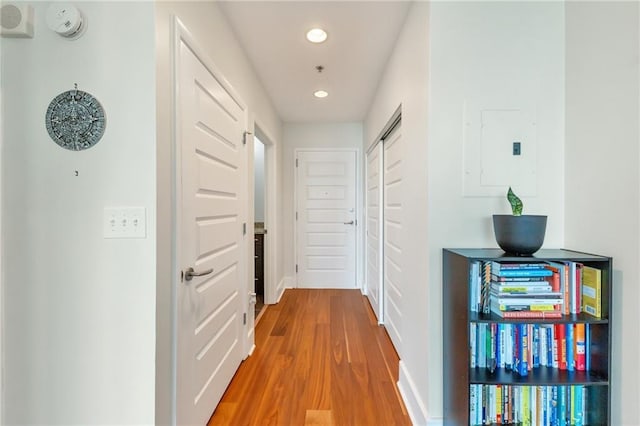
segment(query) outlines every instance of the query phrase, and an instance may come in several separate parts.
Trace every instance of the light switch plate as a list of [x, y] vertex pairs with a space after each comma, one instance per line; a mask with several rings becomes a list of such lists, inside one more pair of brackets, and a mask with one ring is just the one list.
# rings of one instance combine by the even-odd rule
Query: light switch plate
[[104, 207], [104, 213], [103, 234], [105, 238], [146, 238], [146, 209], [143, 207]]

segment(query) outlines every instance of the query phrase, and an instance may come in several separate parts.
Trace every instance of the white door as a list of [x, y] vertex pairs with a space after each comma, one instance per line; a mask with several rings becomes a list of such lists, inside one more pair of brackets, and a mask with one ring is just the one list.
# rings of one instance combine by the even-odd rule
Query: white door
[[403, 293], [402, 282], [402, 248], [401, 236], [403, 224], [402, 193], [403, 189], [402, 180], [402, 169], [403, 147], [400, 124], [384, 139], [383, 184], [384, 190], [383, 201], [384, 207], [383, 211], [384, 223], [383, 237], [384, 241], [384, 262], [383, 266], [384, 276], [383, 290], [384, 294], [384, 323], [388, 333], [397, 351], [401, 353], [401, 336], [400, 332], [403, 320], [401, 311]]
[[298, 153], [296, 158], [297, 170], [296, 176], [297, 222], [297, 286], [301, 288], [356, 288], [356, 151], [342, 151], [330, 152], [308, 151]]
[[[177, 142], [179, 161], [180, 230], [178, 237], [178, 260], [183, 276], [177, 290], [177, 424], [202, 425], [206, 424], [243, 358], [243, 297], [245, 285], [244, 259], [245, 247], [243, 233], [244, 201], [246, 165], [242, 143], [242, 136], [246, 120], [243, 108], [182, 38], [177, 51]], [[188, 268], [192, 268], [198, 276], [189, 277]]]
[[367, 213], [366, 246], [367, 254], [366, 256], [367, 292], [366, 292], [379, 323], [383, 323], [382, 286], [382, 261], [383, 251], [381, 246], [382, 230], [382, 210], [383, 206], [382, 201], [382, 174], [382, 156], [383, 144], [379, 142], [369, 153], [367, 157], [367, 179], [366, 183], [367, 193]]

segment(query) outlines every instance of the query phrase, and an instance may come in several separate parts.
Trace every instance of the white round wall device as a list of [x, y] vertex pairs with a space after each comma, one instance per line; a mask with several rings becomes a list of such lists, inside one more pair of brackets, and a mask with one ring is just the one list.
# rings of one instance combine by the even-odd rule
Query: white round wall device
[[74, 39], [80, 37], [86, 28], [86, 22], [80, 10], [71, 4], [69, 3], [52, 3], [47, 10], [46, 17], [47, 25], [51, 30], [64, 37]]

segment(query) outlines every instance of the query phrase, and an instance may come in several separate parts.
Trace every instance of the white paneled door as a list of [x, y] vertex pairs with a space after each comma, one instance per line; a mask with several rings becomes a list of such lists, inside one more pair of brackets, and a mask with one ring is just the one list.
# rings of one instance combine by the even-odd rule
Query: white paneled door
[[226, 85], [210, 70], [196, 53], [181, 38], [177, 52], [177, 139], [180, 170], [178, 177], [180, 217], [178, 261], [182, 277], [177, 289], [177, 399], [176, 415], [178, 424], [201, 425], [206, 424], [243, 358], [243, 294], [245, 275], [244, 270], [243, 199], [246, 170], [242, 140], [246, 119], [245, 110], [229, 92]]
[[402, 169], [403, 147], [401, 131], [399, 125], [383, 141], [384, 149], [383, 184], [384, 192], [383, 199], [384, 235], [383, 239], [384, 261], [383, 267], [384, 273], [384, 323], [388, 333], [397, 351], [401, 353], [402, 344], [400, 330], [403, 322], [402, 307], [403, 288], [402, 269], [402, 257], [403, 245], [401, 240], [403, 223], [402, 189]]
[[356, 288], [356, 151], [299, 151], [296, 158], [296, 196], [297, 286], [301, 288]]
[[371, 150], [367, 156], [366, 205], [366, 280], [367, 284], [366, 293], [375, 314], [379, 323], [383, 323], [382, 286], [382, 262], [383, 252], [381, 244], [383, 234], [382, 229], [383, 206], [382, 193], [383, 175], [382, 171], [383, 159], [383, 144], [379, 143]]

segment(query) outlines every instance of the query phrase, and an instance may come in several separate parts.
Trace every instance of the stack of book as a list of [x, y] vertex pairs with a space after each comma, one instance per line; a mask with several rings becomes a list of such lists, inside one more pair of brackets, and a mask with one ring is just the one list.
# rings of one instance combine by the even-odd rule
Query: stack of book
[[[564, 312], [564, 296], [557, 282], [549, 280], [553, 273], [545, 263], [502, 263], [494, 261], [490, 263], [489, 302], [490, 311], [504, 318], [560, 318]], [[486, 288], [487, 282], [482, 284]]]

